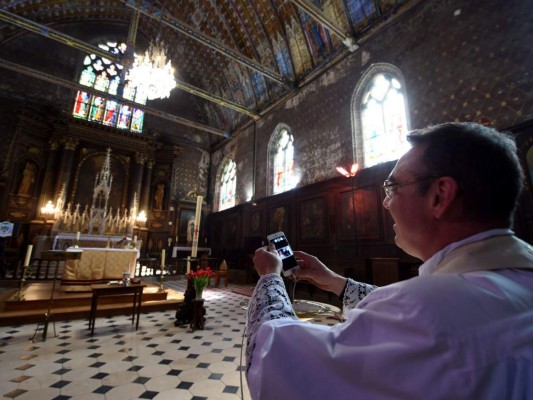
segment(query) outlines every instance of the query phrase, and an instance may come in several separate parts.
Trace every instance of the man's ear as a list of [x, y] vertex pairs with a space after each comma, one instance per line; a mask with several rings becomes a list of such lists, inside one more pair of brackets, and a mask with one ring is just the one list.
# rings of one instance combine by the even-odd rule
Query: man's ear
[[459, 186], [457, 182], [454, 178], [447, 176], [436, 178], [436, 182], [433, 185], [433, 215], [438, 219], [442, 218], [443, 215], [449, 211], [457, 197], [459, 192]]

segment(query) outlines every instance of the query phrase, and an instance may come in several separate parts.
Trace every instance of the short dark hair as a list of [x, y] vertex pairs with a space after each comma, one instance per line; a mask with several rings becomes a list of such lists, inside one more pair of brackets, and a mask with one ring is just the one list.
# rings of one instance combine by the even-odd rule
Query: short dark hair
[[[435, 176], [451, 176], [457, 181], [460, 187], [460, 193], [464, 200], [464, 213], [470, 218], [480, 221], [504, 220], [511, 226], [515, 208], [524, 183], [524, 173], [521, 167], [517, 154], [515, 141], [510, 135], [500, 132], [495, 129], [474, 123], [447, 123], [412, 132], [406, 138], [413, 146], [425, 146], [422, 161], [426, 169], [423, 173]], [[426, 181], [426, 188], [420, 186], [419, 190], [424, 191], [428, 186]]]

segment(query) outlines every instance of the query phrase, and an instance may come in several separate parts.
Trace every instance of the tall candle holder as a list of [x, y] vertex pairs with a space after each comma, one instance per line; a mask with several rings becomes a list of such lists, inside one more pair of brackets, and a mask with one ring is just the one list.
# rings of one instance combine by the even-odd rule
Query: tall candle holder
[[19, 288], [19, 289], [15, 297], [16, 302], [17, 301], [21, 301], [25, 300], [23, 292], [24, 285], [25, 285], [27, 270], [29, 266], [31, 258], [32, 248], [33, 250], [33, 245], [28, 245], [27, 251], [26, 254], [23, 265], [23, 268], [20, 281]]
[[19, 285], [19, 289], [17, 293], [14, 297], [15, 301], [24, 301], [25, 299], [24, 295], [23, 290], [26, 280], [26, 276], [29, 265], [24, 265], [23, 268]]
[[164, 274], [166, 262], [166, 253], [165, 249], [162, 249], [161, 254], [160, 276], [160, 288], [158, 289], [158, 293], [166, 292], [165, 291], [163, 284]]
[[77, 232], [75, 238], [74, 244], [73, 247], [75, 248], [79, 248], [80, 234], [80, 232]]
[[163, 284], [165, 269], [165, 265], [163, 264], [161, 265], [160, 282], [160, 286], [158, 290], [158, 293], [161, 293], [166, 292], [164, 288]]

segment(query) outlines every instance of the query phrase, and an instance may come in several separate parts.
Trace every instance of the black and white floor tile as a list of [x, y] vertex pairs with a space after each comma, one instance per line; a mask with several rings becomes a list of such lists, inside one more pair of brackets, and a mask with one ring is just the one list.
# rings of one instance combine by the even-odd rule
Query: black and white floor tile
[[[130, 399], [182, 400], [224, 399], [233, 400], [250, 398], [241, 364], [241, 354], [245, 316], [244, 306], [249, 298], [233, 292], [231, 283], [228, 288], [207, 288], [204, 292], [205, 304], [207, 311], [205, 329], [193, 331], [187, 326], [174, 327], [175, 311], [164, 311], [141, 315], [139, 328], [136, 332], [131, 324], [130, 315], [97, 318], [94, 336], [90, 337], [87, 320], [61, 321], [55, 323], [57, 336], [55, 338], [53, 324], [49, 325], [47, 341], [29, 341], [34, 334], [36, 325], [0, 327], [0, 396], [19, 400], [28, 399], [48, 400], [89, 399], [123, 400]], [[167, 281], [166, 286], [183, 293], [185, 281]]]

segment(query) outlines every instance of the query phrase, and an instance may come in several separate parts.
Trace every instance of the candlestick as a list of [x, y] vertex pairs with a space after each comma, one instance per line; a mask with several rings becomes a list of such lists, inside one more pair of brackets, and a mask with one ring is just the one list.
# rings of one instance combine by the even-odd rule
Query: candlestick
[[33, 245], [28, 245], [28, 246], [24, 262], [23, 266], [29, 266], [31, 256]]
[[19, 289], [15, 297], [16, 301], [21, 301], [25, 300], [23, 292], [23, 289], [25, 284], [27, 271], [29, 266], [33, 245], [29, 245], [27, 249], [20, 281]]
[[193, 240], [191, 252], [191, 257], [193, 258], [197, 258], [198, 240], [200, 223], [201, 215], [201, 210], [202, 206], [203, 196], [198, 196], [197, 199], [194, 226]]

